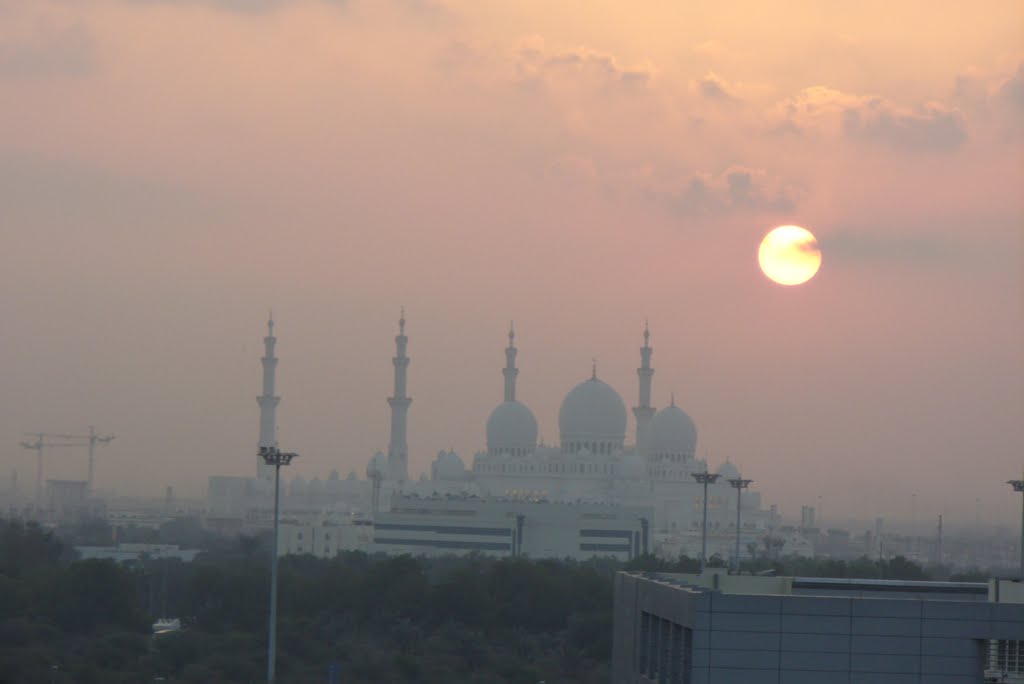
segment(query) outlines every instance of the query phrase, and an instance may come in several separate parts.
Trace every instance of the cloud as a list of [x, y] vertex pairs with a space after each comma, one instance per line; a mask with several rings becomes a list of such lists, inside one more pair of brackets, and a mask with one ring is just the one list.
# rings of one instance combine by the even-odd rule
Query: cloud
[[821, 250], [832, 258], [854, 261], [886, 261], [913, 262], [932, 261], [946, 258], [954, 252], [953, 247], [934, 235], [915, 235], [886, 232], [867, 233], [847, 229], [819, 236]]
[[246, 14], [262, 14], [279, 8], [286, 4], [286, 0], [127, 0], [130, 4], [139, 5], [173, 5], [180, 6], [185, 4], [200, 5], [224, 11]]
[[151, 179], [122, 175], [95, 166], [74, 161], [0, 149], [0, 206], [12, 224], [67, 226], [81, 225], [92, 222], [110, 229], [126, 228], [136, 232], [168, 225], [180, 226], [224, 218], [228, 208], [227, 203], [208, 193]]
[[731, 91], [723, 79], [712, 73], [710, 73], [696, 82], [696, 86], [699, 93], [704, 97], [712, 100], [725, 101], [734, 101], [738, 99]]
[[628, 88], [649, 86], [654, 74], [653, 69], [648, 65], [629, 68], [622, 66], [614, 55], [585, 47], [565, 48], [551, 48], [540, 38], [532, 38], [522, 43], [514, 52], [514, 66], [517, 78], [523, 81], [572, 81], [577, 85], [592, 83], [620, 85]]
[[438, 67], [443, 70], [460, 70], [484, 65], [486, 61], [483, 55], [470, 44], [462, 40], [452, 40], [438, 52], [435, 62]]
[[836, 127], [842, 136], [849, 140], [875, 143], [910, 152], [951, 152], [963, 145], [968, 138], [965, 118], [960, 111], [937, 102], [929, 102], [912, 107], [902, 106], [881, 97], [852, 94], [821, 86], [804, 89], [778, 107], [782, 120], [771, 130], [787, 132], [795, 132], [812, 129], [825, 130]]
[[804, 131], [791, 120], [785, 120], [766, 131], [769, 137], [782, 138], [789, 136], [800, 137]]
[[[453, 9], [446, 3], [439, 0], [391, 0], [396, 6], [422, 18], [431, 20], [451, 18], [455, 13]], [[346, 0], [321, 0], [323, 1], [339, 3]]]
[[79, 21], [60, 28], [45, 20], [38, 23], [30, 39], [21, 42], [11, 41], [0, 43], [0, 75], [31, 78], [54, 77], [79, 77], [93, 73], [97, 64], [97, 42], [92, 32], [84, 22]]
[[[291, 5], [298, 4], [298, 0], [125, 0], [127, 3], [138, 5], [196, 5], [227, 12], [252, 15], [264, 15]], [[450, 19], [456, 13], [444, 0], [386, 0], [388, 4], [407, 14], [427, 20]], [[342, 7], [352, 4], [357, 0], [308, 0], [306, 1]], [[381, 0], [366, 0], [367, 5], [372, 6], [386, 4]]]
[[793, 190], [768, 176], [766, 171], [739, 166], [732, 166], [718, 174], [696, 173], [678, 187], [653, 191], [648, 194], [674, 211], [689, 216], [718, 216], [742, 212], [759, 212], [784, 213], [792, 211], [796, 205]]
[[876, 141], [893, 147], [919, 152], [948, 152], [959, 148], [967, 139], [966, 123], [961, 113], [937, 103], [927, 103], [911, 110], [902, 110], [880, 98], [873, 98], [856, 107], [846, 108], [842, 114], [842, 128], [849, 139]]
[[1000, 88], [997, 95], [1000, 101], [1018, 110], [1024, 111], [1024, 61], [1018, 65], [1017, 71]]

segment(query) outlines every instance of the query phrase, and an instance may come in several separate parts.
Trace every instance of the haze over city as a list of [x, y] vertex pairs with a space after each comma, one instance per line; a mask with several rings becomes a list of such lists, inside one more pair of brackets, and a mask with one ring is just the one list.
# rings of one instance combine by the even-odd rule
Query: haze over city
[[[822, 516], [957, 519], [1015, 525], [1020, 501], [1002, 482], [1024, 471], [1024, 194], [1024, 7], [1018, 2], [867, 2], [840, 9], [818, 3], [649, 4], [432, 1], [0, 0], [0, 287], [3, 468], [30, 487], [34, 455], [17, 445], [27, 431], [80, 432], [92, 424], [119, 437], [98, 454], [97, 487], [155, 496], [170, 484], [182, 495], [201, 496], [211, 473], [251, 475], [255, 458], [262, 339], [270, 307], [278, 326], [279, 442], [300, 455], [288, 476], [359, 472], [387, 442], [394, 342], [400, 307], [405, 306], [409, 339], [409, 471], [424, 472], [438, 450], [452, 447], [468, 460], [484, 445], [484, 421], [502, 398], [503, 349], [510, 320], [517, 330], [520, 398], [534, 410], [545, 442], [558, 442], [558, 404], [592, 367], [633, 406], [644, 321], [650, 323], [656, 407], [674, 397], [698, 425], [698, 454], [713, 464], [732, 458], [783, 513], [820, 502]], [[812, 229], [822, 250], [822, 270], [804, 286], [776, 286], [757, 268], [757, 246], [768, 229], [791, 222]], [[46, 477], [83, 478], [85, 449], [47, 453]]]

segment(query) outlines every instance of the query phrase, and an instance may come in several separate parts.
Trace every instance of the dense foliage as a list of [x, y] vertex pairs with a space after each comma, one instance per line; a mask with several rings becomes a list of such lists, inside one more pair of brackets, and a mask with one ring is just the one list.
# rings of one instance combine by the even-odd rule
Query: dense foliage
[[[337, 682], [550, 682], [601, 683], [609, 681], [612, 624], [612, 576], [617, 568], [692, 573], [698, 564], [687, 557], [671, 563], [647, 555], [623, 566], [610, 561], [574, 562], [526, 559], [377, 557], [352, 552], [330, 560], [288, 556], [280, 561], [279, 682], [327, 682], [330, 668], [338, 672]], [[133, 538], [140, 541], [194, 541], [205, 550], [189, 564], [167, 559], [145, 559], [133, 565], [94, 560], [80, 561], [56, 535], [32, 524], [0, 520], [0, 677], [0, 684], [157, 682], [264, 682], [269, 551], [266, 536], [228, 539], [207, 535], [196, 525], [177, 522], [158, 533], [137, 531]], [[762, 560], [744, 569], [797, 575], [905, 579], [946, 579], [941, 569], [935, 574], [905, 559], [836, 561], [789, 558]], [[186, 626], [181, 632], [151, 636], [150, 624], [159, 616], [179, 616]], [[61, 534], [73, 539], [104, 540], [104, 526], [94, 521]]]
[[[612, 565], [604, 562], [576, 563], [519, 559], [375, 557], [355, 553], [328, 560], [286, 556], [280, 566], [279, 680], [283, 682], [325, 682], [333, 665], [344, 682], [607, 682], [610, 673]], [[70, 561], [60, 543], [47, 531], [17, 522], [0, 522], [0, 636], [0, 682], [151, 682], [160, 676], [169, 682], [258, 682], [264, 679], [268, 552], [261, 540], [243, 538], [205, 553], [189, 564], [166, 560], [146, 560], [130, 568], [107, 561]], [[151, 637], [148, 626], [160, 613], [184, 618], [187, 627], [180, 632]]]

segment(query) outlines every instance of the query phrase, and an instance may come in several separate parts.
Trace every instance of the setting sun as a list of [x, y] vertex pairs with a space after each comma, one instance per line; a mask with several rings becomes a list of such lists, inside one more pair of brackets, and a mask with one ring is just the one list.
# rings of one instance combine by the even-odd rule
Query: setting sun
[[776, 228], [769, 232], [761, 242], [758, 252], [758, 258], [760, 266], [765, 275], [776, 283], [789, 286], [801, 284], [807, 281], [817, 273], [821, 263], [821, 255], [815, 236], [809, 231], [796, 225], [784, 225]]

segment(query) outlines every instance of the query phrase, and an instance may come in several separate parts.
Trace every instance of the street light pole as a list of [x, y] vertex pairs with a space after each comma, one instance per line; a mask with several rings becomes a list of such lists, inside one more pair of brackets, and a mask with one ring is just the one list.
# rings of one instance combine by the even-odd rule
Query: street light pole
[[277, 603], [278, 545], [279, 511], [280, 473], [281, 466], [289, 465], [298, 454], [281, 452], [278, 447], [259, 447], [259, 453], [266, 465], [275, 467], [274, 492], [274, 503], [271, 570], [270, 607], [268, 634], [267, 678], [268, 684], [274, 684], [276, 665], [276, 637]]
[[[1020, 569], [1021, 579], [1024, 580], [1024, 496], [1022, 496], [1022, 511], [1021, 534], [1020, 563]], [[1012, 480], [1006, 482], [1013, 487], [1015, 492], [1024, 494], [1024, 480]]]
[[707, 510], [708, 506], [707, 497], [707, 492], [708, 484], [716, 482], [720, 475], [706, 471], [698, 473], [691, 473], [691, 476], [699, 483], [703, 485], [703, 506], [702, 529], [702, 544], [699, 570], [702, 575], [706, 565], [707, 527]]
[[735, 572], [739, 574], [740, 564], [741, 523], [741, 496], [742, 490], [749, 487], [753, 480], [749, 479], [735, 478], [727, 480], [731, 486], [737, 490], [737, 507], [736, 530], [736, 547], [734, 563], [735, 563]]

